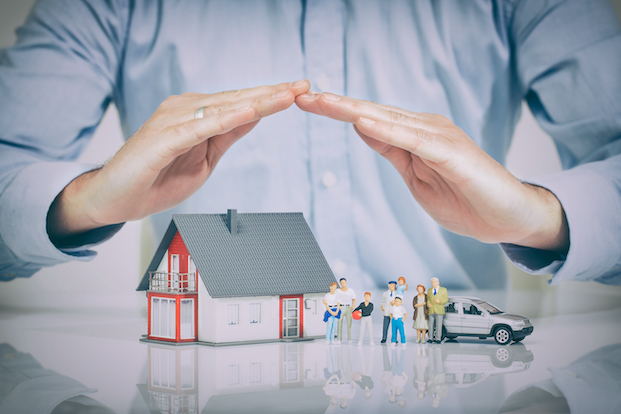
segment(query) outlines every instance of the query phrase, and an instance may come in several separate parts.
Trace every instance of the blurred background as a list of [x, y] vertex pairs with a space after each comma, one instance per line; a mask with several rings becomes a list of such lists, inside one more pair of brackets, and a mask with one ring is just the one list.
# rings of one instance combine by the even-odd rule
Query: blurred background
[[[112, 240], [96, 248], [98, 255], [92, 262], [72, 262], [41, 270], [31, 278], [0, 283], [0, 308], [25, 308], [36, 312], [48, 309], [72, 307], [98, 307], [115, 308], [122, 312], [137, 313], [146, 313], [146, 301], [143, 293], [134, 292], [151, 256], [151, 243], [143, 242], [149, 239], [151, 232], [148, 220], [128, 223]], [[618, 306], [621, 296], [621, 287], [603, 285], [593, 282], [566, 282], [556, 286], [548, 286], [546, 276], [535, 276], [524, 273], [507, 261], [511, 293], [505, 307], [509, 311], [535, 317], [577, 313], [607, 309]], [[560, 170], [560, 162], [553, 142], [538, 126], [528, 109], [525, 105], [507, 159], [507, 168], [520, 179]], [[102, 163], [116, 152], [123, 143], [117, 112], [115, 106], [110, 106], [91, 142], [79, 159], [80, 162]], [[0, 0], [0, 48], [8, 47], [15, 42], [15, 30], [25, 19], [35, 0]], [[610, 0], [618, 16], [621, 16], [621, 0]]]

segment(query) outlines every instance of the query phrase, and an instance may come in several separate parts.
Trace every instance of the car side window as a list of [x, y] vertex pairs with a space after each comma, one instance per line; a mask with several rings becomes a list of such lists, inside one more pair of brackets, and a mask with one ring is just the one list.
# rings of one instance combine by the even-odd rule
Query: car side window
[[472, 304], [463, 304], [463, 313], [469, 315], [481, 315], [482, 311], [478, 310], [476, 306]]
[[457, 309], [455, 307], [455, 303], [447, 303], [446, 307], [445, 308], [445, 313], [457, 313]]

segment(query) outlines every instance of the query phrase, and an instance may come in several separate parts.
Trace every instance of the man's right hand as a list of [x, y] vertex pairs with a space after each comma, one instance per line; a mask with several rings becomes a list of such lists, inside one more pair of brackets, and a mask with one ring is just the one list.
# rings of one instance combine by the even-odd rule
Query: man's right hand
[[[188, 93], [167, 98], [144, 124], [102, 168], [83, 174], [72, 181], [59, 195], [50, 208], [47, 225], [49, 237], [57, 247], [70, 246], [72, 237], [89, 230], [104, 226], [142, 218], [178, 205], [200, 188], [210, 175], [221, 157], [231, 145], [254, 128], [261, 118], [289, 108], [297, 96], [308, 91], [311, 85], [306, 79], [295, 82], [213, 94]], [[194, 119], [194, 112], [201, 106], [205, 107], [203, 118]]]

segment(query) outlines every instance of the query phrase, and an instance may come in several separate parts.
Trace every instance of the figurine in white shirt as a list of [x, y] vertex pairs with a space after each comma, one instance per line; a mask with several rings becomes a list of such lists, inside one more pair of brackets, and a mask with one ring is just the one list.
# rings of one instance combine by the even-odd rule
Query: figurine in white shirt
[[337, 335], [339, 342], [343, 340], [342, 336], [343, 320], [347, 319], [347, 333], [349, 341], [352, 342], [352, 334], [351, 330], [352, 324], [352, 311], [356, 304], [356, 296], [354, 290], [347, 287], [347, 281], [344, 277], [339, 280], [341, 288], [337, 290], [341, 305], [341, 317], [338, 321]]

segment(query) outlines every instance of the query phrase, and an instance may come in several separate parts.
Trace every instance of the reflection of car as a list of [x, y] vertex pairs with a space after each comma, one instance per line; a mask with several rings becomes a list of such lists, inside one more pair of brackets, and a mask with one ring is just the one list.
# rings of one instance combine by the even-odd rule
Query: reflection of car
[[523, 316], [508, 314], [486, 301], [473, 297], [450, 297], [445, 306], [445, 315], [443, 323], [443, 336], [450, 339], [460, 336], [473, 336], [482, 339], [493, 337], [499, 345], [504, 345], [513, 341], [518, 342], [533, 332], [533, 327], [529, 319]]
[[441, 349], [444, 355], [443, 362], [443, 368], [445, 375], [445, 382], [452, 387], [469, 387], [496, 376], [525, 371], [533, 360], [533, 355], [531, 351], [527, 350], [523, 344], [516, 344], [509, 346], [499, 346], [495, 344], [467, 344], [447, 343]]

